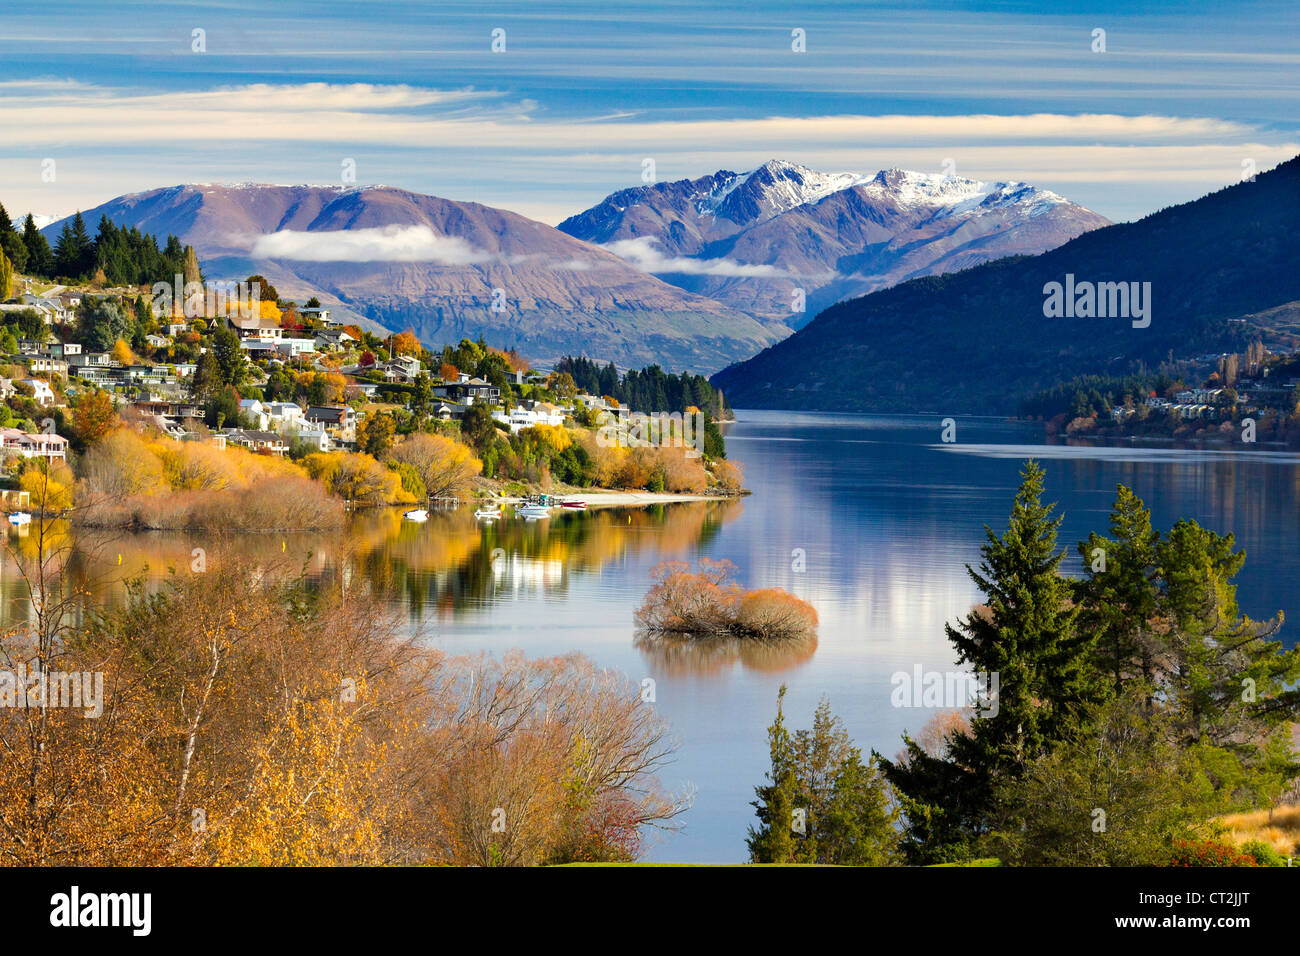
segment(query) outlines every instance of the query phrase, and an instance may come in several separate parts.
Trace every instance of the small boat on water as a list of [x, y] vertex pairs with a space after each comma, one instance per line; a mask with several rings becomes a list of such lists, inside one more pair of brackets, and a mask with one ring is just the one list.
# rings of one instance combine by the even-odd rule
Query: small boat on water
[[562, 508], [568, 510], [585, 510], [587, 507], [587, 502], [580, 500], [564, 500], [561, 505]]
[[29, 524], [31, 520], [31, 516], [28, 512], [13, 512], [8, 515], [8, 520], [11, 525], [17, 526], [21, 526]]
[[428, 519], [429, 512], [425, 509], [411, 509], [403, 513], [403, 518], [411, 521], [422, 522]]
[[477, 509], [474, 514], [476, 519], [489, 519], [500, 518], [502, 514], [499, 505], [490, 505]]
[[550, 518], [550, 511], [548, 507], [542, 505], [530, 504], [527, 504], [516, 507], [516, 515], [527, 518]]

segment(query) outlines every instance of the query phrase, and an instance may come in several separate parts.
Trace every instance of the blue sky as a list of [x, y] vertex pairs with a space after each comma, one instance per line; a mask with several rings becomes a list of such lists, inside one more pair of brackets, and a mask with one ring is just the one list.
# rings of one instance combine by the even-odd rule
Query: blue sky
[[[183, 182], [339, 183], [351, 159], [358, 184], [380, 183], [508, 208], [553, 223], [641, 180], [644, 159], [653, 158], [658, 179], [693, 177], [722, 168], [742, 170], [775, 156], [829, 171], [871, 172], [893, 166], [940, 173], [950, 158], [958, 175], [987, 180], [1017, 179], [1044, 186], [1121, 221], [1239, 180], [1244, 161], [1263, 171], [1300, 151], [1300, 5], [1289, 3], [826, 3], [580, 2], [474, 3], [266, 0], [205, 3], [53, 1], [7, 5], [0, 19], [0, 197], [11, 213], [65, 214], [128, 192]], [[505, 52], [491, 51], [495, 29], [505, 30]], [[1094, 52], [1093, 30], [1105, 30], [1105, 52]], [[795, 29], [804, 31], [806, 50], [791, 50]], [[194, 51], [194, 30], [203, 30], [205, 52]]]

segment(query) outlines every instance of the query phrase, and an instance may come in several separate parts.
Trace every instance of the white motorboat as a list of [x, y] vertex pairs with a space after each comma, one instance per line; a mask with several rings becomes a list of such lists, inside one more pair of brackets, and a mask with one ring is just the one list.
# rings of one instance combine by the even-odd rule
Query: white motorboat
[[29, 524], [31, 520], [31, 516], [28, 512], [13, 512], [8, 515], [8, 520], [11, 525], [17, 526], [21, 526]]
[[403, 518], [411, 521], [422, 522], [428, 519], [429, 512], [425, 509], [411, 509], [403, 513]]
[[489, 519], [500, 518], [502, 514], [499, 506], [489, 505], [490, 506], [478, 508], [475, 512], [475, 519]]
[[526, 518], [550, 518], [550, 508], [541, 505], [531, 504], [526, 504], [516, 508], [516, 515]]

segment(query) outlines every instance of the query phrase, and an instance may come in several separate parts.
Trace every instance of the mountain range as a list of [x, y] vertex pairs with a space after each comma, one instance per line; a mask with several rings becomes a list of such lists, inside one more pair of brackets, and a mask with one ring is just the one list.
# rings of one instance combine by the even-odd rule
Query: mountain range
[[[314, 294], [341, 315], [396, 331], [410, 327], [432, 346], [482, 335], [494, 345], [517, 348], [544, 368], [565, 354], [579, 354], [631, 368], [656, 363], [669, 369], [711, 373], [783, 339], [824, 305], [914, 276], [944, 272], [1014, 253], [1049, 249], [1107, 220], [1044, 190], [1017, 183], [992, 183], [892, 170], [868, 176], [823, 173], [775, 159], [746, 174], [723, 171], [698, 179], [623, 190], [555, 228], [504, 210], [386, 187], [187, 184], [121, 196], [82, 214], [92, 232], [101, 217], [160, 236], [172, 234], [196, 249], [208, 279], [265, 275], [283, 297], [303, 301]], [[61, 219], [42, 230], [53, 243], [64, 223]]]
[[[598, 205], [559, 224], [559, 230], [607, 248], [680, 287], [762, 318], [800, 327], [820, 309], [845, 298], [863, 295], [917, 276], [946, 273], [1013, 254], [1036, 253], [1058, 246], [1086, 231], [1109, 224], [1108, 220], [1051, 192], [1018, 182], [986, 183], [954, 176], [889, 169], [867, 177], [851, 173], [826, 174], [792, 163], [772, 159], [749, 173], [722, 171], [694, 180], [657, 183], [616, 192]], [[801, 289], [804, 308], [792, 312]]]
[[[1300, 157], [1247, 181], [1132, 222], [1095, 229], [1040, 255], [1011, 257], [950, 274], [920, 278], [830, 307], [789, 338], [712, 377], [733, 407], [857, 410], [946, 414], [1014, 412], [1025, 394], [1087, 374], [1123, 375], [1154, 368], [1164, 360], [1242, 349], [1251, 339], [1289, 350], [1300, 340], [1300, 244], [1297, 240], [1297, 213], [1300, 209]], [[1140, 295], [1145, 315], [1115, 315], [1124, 291]], [[1096, 316], [1104, 293], [1109, 317]]]
[[[653, 363], [713, 370], [775, 341], [782, 334], [740, 311], [669, 285], [635, 268], [612, 253], [517, 214], [475, 203], [451, 201], [391, 187], [179, 185], [121, 197], [82, 214], [92, 231], [101, 216], [161, 236], [173, 234], [196, 249], [207, 278], [242, 278], [257, 272], [274, 284], [281, 296], [301, 302], [314, 295], [343, 316], [360, 316], [391, 330], [413, 329], [423, 341], [437, 345], [482, 335], [497, 347], [514, 347], [542, 364], [578, 349], [628, 365]], [[60, 221], [44, 230], [52, 241], [63, 226]]]

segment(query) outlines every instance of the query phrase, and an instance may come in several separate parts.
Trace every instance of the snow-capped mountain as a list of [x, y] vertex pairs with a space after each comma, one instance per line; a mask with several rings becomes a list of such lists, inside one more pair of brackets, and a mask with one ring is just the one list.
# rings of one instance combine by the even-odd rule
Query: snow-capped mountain
[[[614, 193], [598, 205], [559, 224], [560, 231], [604, 246], [637, 266], [687, 290], [706, 295], [766, 320], [781, 319], [797, 328], [824, 306], [922, 275], [950, 272], [1012, 254], [1035, 254], [1060, 245], [1083, 232], [1108, 224], [1108, 220], [1050, 191], [1019, 182], [982, 182], [959, 177], [891, 169], [867, 176], [850, 173], [822, 173], [794, 163], [771, 160], [749, 173], [721, 171], [698, 179], [648, 185]], [[801, 289], [806, 311], [794, 313]]]

